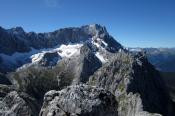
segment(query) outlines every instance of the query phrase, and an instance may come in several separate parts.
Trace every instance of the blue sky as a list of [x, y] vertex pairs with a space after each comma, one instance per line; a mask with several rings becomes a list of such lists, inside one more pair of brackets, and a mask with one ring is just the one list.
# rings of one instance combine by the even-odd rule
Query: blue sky
[[79, 26], [87, 24], [92, 24], [97, 23], [106, 26], [110, 34], [115, 37], [117, 41], [128, 47], [175, 47], [175, 0], [0, 0], [0, 26], [5, 28], [9, 28], [19, 26], [23, 27], [26, 31], [47, 32], [55, 30], [60, 28], [74, 26]]

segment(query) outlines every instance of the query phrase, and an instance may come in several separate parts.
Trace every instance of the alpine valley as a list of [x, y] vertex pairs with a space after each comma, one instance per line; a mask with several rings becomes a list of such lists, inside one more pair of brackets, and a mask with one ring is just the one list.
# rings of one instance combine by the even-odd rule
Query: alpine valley
[[26, 32], [20, 27], [9, 29], [0, 28], [0, 116], [81, 116], [175, 116], [175, 107], [173, 95], [169, 93], [165, 82], [160, 72], [150, 62], [144, 52], [132, 52], [124, 47], [113, 38], [107, 31], [105, 27], [97, 24], [59, 29], [53, 32], [44, 33]]

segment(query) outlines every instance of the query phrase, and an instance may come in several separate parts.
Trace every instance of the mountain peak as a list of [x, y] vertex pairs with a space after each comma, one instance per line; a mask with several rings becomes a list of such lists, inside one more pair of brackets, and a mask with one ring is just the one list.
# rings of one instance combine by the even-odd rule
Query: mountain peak
[[106, 29], [106, 27], [99, 24], [89, 24], [91, 25], [86, 25], [81, 27], [81, 29], [85, 30], [85, 31], [90, 33], [91, 34], [95, 36], [98, 36], [102, 34], [109, 35]]
[[106, 27], [99, 24], [89, 24], [88, 26], [92, 28], [94, 28], [98, 30], [99, 29], [104, 28]]
[[9, 29], [14, 32], [23, 33], [25, 32], [23, 28], [18, 26], [18, 27], [13, 28]]

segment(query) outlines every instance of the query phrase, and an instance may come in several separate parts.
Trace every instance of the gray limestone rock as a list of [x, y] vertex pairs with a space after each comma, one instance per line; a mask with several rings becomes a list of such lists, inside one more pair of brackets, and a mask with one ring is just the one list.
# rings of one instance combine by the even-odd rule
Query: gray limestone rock
[[61, 57], [57, 52], [53, 52], [55, 53], [45, 53], [43, 57], [39, 62], [40, 65], [47, 67], [51, 66], [55, 66], [57, 63], [59, 59], [60, 61]]
[[67, 87], [67, 88], [60, 91], [57, 91], [53, 90], [46, 93], [44, 98], [44, 102], [42, 108], [40, 112], [40, 116], [71, 116], [78, 116], [116, 116], [118, 115], [117, 110], [117, 102], [115, 101], [115, 97], [109, 92], [101, 88], [92, 87], [84, 84], [78, 84], [80, 85], [75, 85]]
[[22, 99], [16, 91], [11, 91], [13, 92], [8, 93], [2, 101], [0, 101], [1, 102], [0, 105], [0, 115], [3, 116], [32, 116], [33, 113], [31, 109], [28, 105], [24, 100], [25, 99]]
[[116, 97], [119, 103], [118, 107], [119, 113], [119, 115], [124, 116], [134, 116], [143, 111], [145, 111], [153, 113], [159, 113], [165, 115], [167, 115], [169, 111], [169, 98], [163, 83], [159, 74], [155, 69], [147, 60], [144, 56], [140, 54], [137, 56], [135, 56], [129, 53], [121, 52], [119, 53], [118, 53], [113, 57], [109, 63], [102, 67], [91, 76], [88, 83], [92, 85], [104, 88], [112, 92]]

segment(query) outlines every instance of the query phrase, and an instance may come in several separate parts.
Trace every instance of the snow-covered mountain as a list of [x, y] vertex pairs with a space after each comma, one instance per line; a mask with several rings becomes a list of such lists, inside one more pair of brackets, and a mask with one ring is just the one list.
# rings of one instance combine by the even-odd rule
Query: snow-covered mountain
[[[80, 48], [86, 43], [91, 44], [91, 46], [94, 50], [93, 51], [94, 53], [103, 63], [107, 61], [107, 57], [106, 59], [104, 55], [106, 52], [116, 52], [120, 49], [122, 49], [122, 46], [111, 37], [106, 30], [106, 28], [102, 26], [96, 24], [92, 25], [89, 25], [83, 26], [79, 28], [68, 28], [57, 30], [53, 32], [45, 33], [37, 33], [31, 32], [27, 33], [20, 27], [18, 27], [6, 30], [2, 28], [0, 28], [0, 62], [0, 68], [2, 72], [4, 72], [13, 71], [22, 66], [23, 67], [30, 65], [35, 64], [41, 61], [45, 53], [52, 53], [57, 52], [60, 57], [59, 59], [65, 58], [69, 58], [73, 55], [78, 55], [80, 51]], [[56, 63], [60, 60], [55, 60]]]

